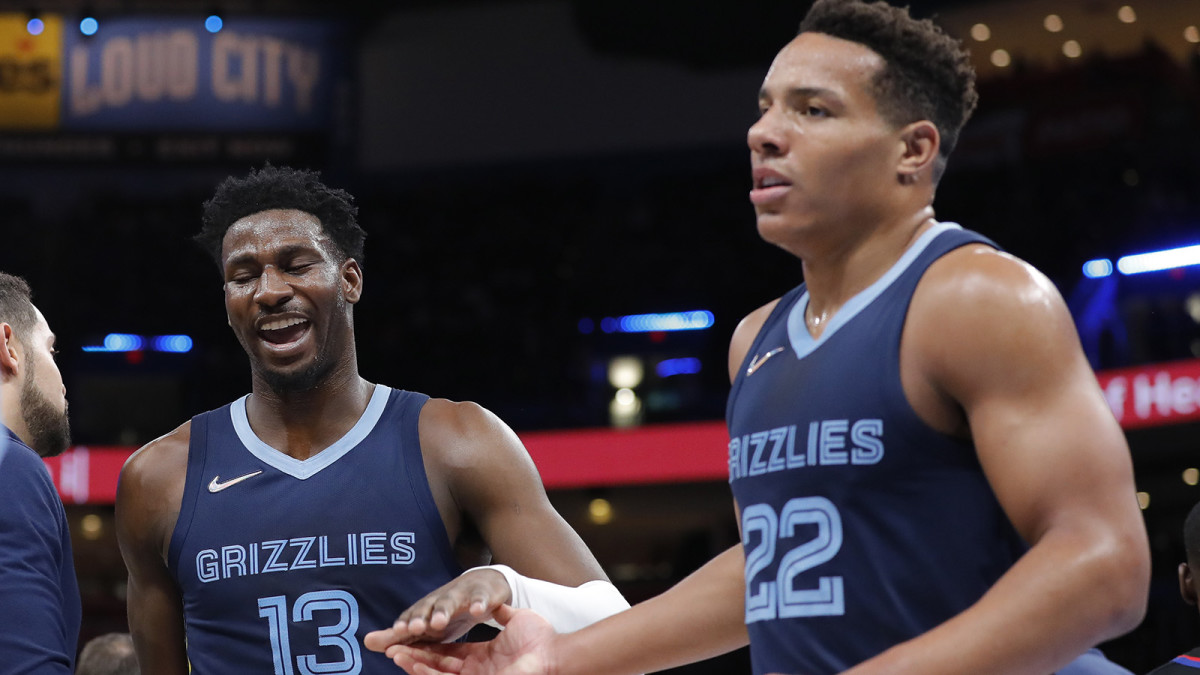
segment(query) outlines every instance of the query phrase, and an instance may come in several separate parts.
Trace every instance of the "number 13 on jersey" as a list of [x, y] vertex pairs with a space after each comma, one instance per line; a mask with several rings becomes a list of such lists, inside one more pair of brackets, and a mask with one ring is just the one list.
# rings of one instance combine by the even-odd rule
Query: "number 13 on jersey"
[[[355, 635], [359, 622], [359, 610], [356, 598], [342, 590], [325, 590], [305, 593], [298, 598], [292, 608], [292, 622], [314, 621], [314, 612], [326, 610], [334, 612], [331, 622], [318, 626], [318, 646], [339, 648], [343, 658], [338, 661], [320, 662], [314, 654], [295, 655], [295, 663], [300, 675], [358, 675], [362, 669], [361, 651]], [[288, 612], [286, 595], [258, 598], [259, 616], [266, 619], [269, 625], [275, 675], [295, 675], [292, 665], [293, 659], [288, 630]]]
[[[839, 616], [845, 613], [843, 580], [842, 576], [820, 576], [816, 588], [795, 588], [795, 578], [801, 574], [831, 560], [840, 550], [843, 539], [842, 523], [836, 506], [825, 497], [802, 497], [789, 500], [779, 514], [768, 504], [751, 505], [742, 511], [742, 528], [743, 544], [746, 548], [745, 572], [746, 588], [745, 623], [782, 618], [825, 616]], [[797, 527], [805, 524], [818, 526], [815, 537], [785, 552], [777, 551], [778, 543], [793, 538]], [[756, 581], [756, 577], [776, 560], [778, 552], [778, 571], [774, 580]], [[762, 536], [752, 549], [749, 544], [755, 531]]]

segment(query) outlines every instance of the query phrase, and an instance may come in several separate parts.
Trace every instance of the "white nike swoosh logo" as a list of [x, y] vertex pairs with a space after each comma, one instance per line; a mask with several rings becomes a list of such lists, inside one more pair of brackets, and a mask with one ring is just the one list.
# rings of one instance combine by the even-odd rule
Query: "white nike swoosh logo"
[[784, 347], [778, 347], [771, 350], [760, 357], [756, 356], [753, 358], [747, 369], [746, 374], [748, 376], [752, 375], [757, 370], [770, 358], [776, 354], [784, 351]]
[[253, 472], [234, 478], [224, 482], [220, 482], [219, 475], [214, 477], [208, 486], [209, 493], [217, 493], [236, 484], [262, 473], [262, 469]]

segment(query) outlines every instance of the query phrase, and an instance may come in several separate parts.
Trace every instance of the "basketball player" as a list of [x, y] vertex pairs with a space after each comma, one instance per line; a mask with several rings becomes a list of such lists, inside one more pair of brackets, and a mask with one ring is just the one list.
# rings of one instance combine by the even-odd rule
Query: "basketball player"
[[805, 283], [748, 315], [735, 330], [730, 348], [729, 467], [744, 549], [726, 552], [659, 597], [570, 635], [553, 635], [528, 613], [499, 613], [509, 627], [493, 644], [412, 647], [368, 639], [413, 673], [620, 673], [660, 670], [750, 644], [754, 673], [952, 674], [977, 673], [1125, 672], [1093, 652], [1068, 665], [1092, 646], [1135, 627], [1144, 613], [1149, 581], [1148, 545], [1135, 496], [1129, 450], [1086, 362], [1065, 304], [1047, 278], [978, 235], [935, 219], [931, 204], [949, 154], [977, 99], [966, 54], [934, 25], [881, 2], [817, 0], [794, 39], [778, 53], [759, 94], [760, 119], [749, 129], [753, 202], [760, 236], [801, 259]]
[[63, 505], [42, 458], [60, 454], [70, 446], [65, 389], [55, 358], [55, 337], [40, 311], [32, 304], [30, 288], [22, 278], [0, 272], [0, 673], [70, 674], [73, 670], [81, 618], [81, 603], [74, 569], [70, 536]]
[[[218, 410], [202, 414], [136, 452], [122, 470], [117, 500], [117, 534], [129, 572], [128, 615], [141, 669], [160, 675], [209, 674], [244, 673], [372, 673], [396, 671], [385, 657], [360, 649], [366, 628], [390, 625], [400, 611], [447, 583], [443, 596], [466, 588], [466, 607], [443, 607], [432, 629], [451, 639], [525, 588], [518, 572], [569, 587], [584, 599], [577, 608], [585, 623], [628, 607], [577, 535], [550, 506], [534, 466], [514, 433], [493, 415], [473, 403], [457, 403], [368, 382], [358, 373], [352, 310], [364, 293], [363, 238], [349, 194], [321, 184], [316, 173], [268, 166], [243, 178], [228, 178], [205, 205], [204, 227], [197, 239], [210, 249], [223, 275], [227, 320], [251, 361], [251, 393]], [[507, 568], [478, 570], [458, 579], [467, 556], [481, 541]]]
[[[1190, 605], [1196, 606], [1200, 597], [1200, 590], [1197, 583], [1200, 579], [1200, 504], [1196, 504], [1191, 510], [1185, 520], [1183, 532], [1186, 560], [1178, 565], [1178, 573], [1180, 592], [1185, 602]], [[1200, 646], [1151, 671], [1150, 675], [1195, 675], [1200, 672]]]

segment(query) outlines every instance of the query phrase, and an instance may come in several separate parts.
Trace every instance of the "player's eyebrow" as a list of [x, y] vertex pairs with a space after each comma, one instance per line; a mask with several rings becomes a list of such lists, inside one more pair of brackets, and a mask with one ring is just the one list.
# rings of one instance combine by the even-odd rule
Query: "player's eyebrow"
[[[837, 95], [833, 90], [821, 87], [791, 87], [784, 92], [784, 98], [825, 96], [836, 97]], [[759, 90], [759, 100], [770, 99], [771, 97], [765, 86]]]
[[[319, 252], [319, 247], [306, 244], [289, 244], [279, 248], [275, 252], [276, 257], [286, 257], [304, 253]], [[243, 252], [235, 255], [228, 259], [225, 264], [228, 267], [250, 264], [257, 262], [257, 256], [251, 252]]]

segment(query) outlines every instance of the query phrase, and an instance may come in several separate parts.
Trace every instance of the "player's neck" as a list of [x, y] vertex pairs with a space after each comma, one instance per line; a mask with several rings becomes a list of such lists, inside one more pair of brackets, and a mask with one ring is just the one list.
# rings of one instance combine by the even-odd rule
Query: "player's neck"
[[819, 336], [830, 319], [849, 300], [872, 284], [890, 269], [916, 239], [936, 223], [930, 206], [900, 220], [867, 230], [860, 238], [838, 242], [826, 248], [821, 254], [802, 259], [804, 277], [809, 295], [809, 302], [806, 314], [806, 323], [813, 337]]
[[331, 445], [347, 433], [363, 415], [376, 386], [361, 378], [354, 368], [351, 372], [332, 372], [314, 387], [301, 391], [280, 390], [269, 386], [257, 377], [246, 405], [247, 418], [255, 434], [268, 445], [298, 459], [306, 459]]

